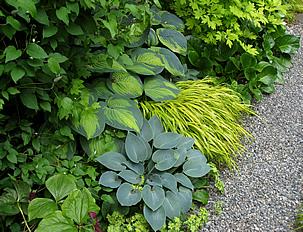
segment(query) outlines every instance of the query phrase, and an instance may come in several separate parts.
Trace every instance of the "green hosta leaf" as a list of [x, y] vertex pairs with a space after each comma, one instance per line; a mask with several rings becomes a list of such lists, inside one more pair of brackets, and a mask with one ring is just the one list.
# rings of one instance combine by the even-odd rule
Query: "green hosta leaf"
[[151, 49], [159, 54], [162, 58], [162, 60], [164, 64], [165, 69], [169, 72], [174, 76], [184, 77], [185, 76], [185, 72], [184, 68], [179, 59], [174, 53], [167, 49], [166, 48], [152, 47]]
[[245, 53], [241, 55], [240, 60], [242, 65], [244, 69], [251, 68], [255, 68], [257, 64], [257, 60], [254, 56], [247, 53]]
[[139, 134], [140, 134], [141, 137], [147, 142], [151, 141], [153, 138], [153, 132], [151, 126], [147, 120], [145, 119], [143, 119], [143, 125]]
[[54, 213], [57, 209], [57, 205], [56, 204], [53, 200], [45, 198], [34, 198], [30, 203], [28, 207], [28, 211], [29, 221], [30, 221], [37, 218], [45, 218], [49, 215]]
[[76, 36], [83, 35], [84, 33], [80, 25], [74, 24], [76, 23], [72, 23], [66, 28], [68, 29], [66, 29], [69, 34]]
[[161, 43], [167, 47], [172, 51], [183, 55], [186, 55], [187, 49], [187, 41], [184, 35], [181, 33], [175, 30], [163, 28], [159, 28], [158, 30], [157, 28], [157, 34], [159, 39]]
[[172, 150], [158, 150], [154, 152], [152, 156], [152, 160], [156, 163], [155, 166], [157, 170], [162, 171], [167, 170], [173, 167], [176, 163], [179, 158], [179, 153], [174, 150], [170, 149]]
[[119, 153], [115, 152], [108, 152], [104, 154], [97, 158], [96, 159], [96, 160], [109, 169], [116, 171], [122, 171], [126, 169], [126, 167], [122, 165], [122, 164], [126, 162], [126, 157], [123, 155]]
[[300, 37], [292, 35], [285, 35], [276, 39], [275, 44], [276, 42], [275, 46], [278, 47], [281, 52], [286, 53], [292, 54], [293, 53], [297, 52], [300, 46]]
[[151, 28], [150, 29], [148, 36], [147, 42], [148, 46], [157, 46], [159, 42], [158, 38], [155, 31]]
[[51, 25], [49, 26], [45, 26], [43, 29], [43, 38], [48, 38], [55, 35], [58, 31], [58, 28], [55, 26]]
[[182, 214], [183, 213], [187, 213], [188, 211], [192, 206], [192, 191], [187, 188], [180, 186], [178, 196], [181, 209]]
[[[162, 187], [162, 181], [159, 175], [154, 173], [150, 175], [149, 175], [146, 181], [146, 185], [147, 184], [151, 186], [157, 186]], [[151, 161], [150, 163], [152, 163]], [[148, 170], [150, 170], [149, 168]]]
[[163, 189], [161, 187], [155, 186], [152, 189], [150, 185], [145, 185], [142, 191], [142, 197], [144, 202], [148, 207], [154, 211], [161, 207], [164, 201], [165, 197], [165, 193]]
[[129, 170], [124, 170], [122, 171], [117, 175], [122, 178], [126, 181], [132, 184], [138, 184], [140, 183], [142, 179], [140, 175], [139, 175], [133, 171]]
[[9, 62], [10, 61], [15, 60], [21, 56], [22, 55], [22, 51], [18, 49], [18, 50], [13, 46], [10, 46], [6, 47], [4, 51], [5, 57], [5, 63]]
[[118, 174], [112, 171], [108, 171], [104, 173], [103, 173], [100, 178], [99, 183], [102, 185], [106, 187], [113, 188], [117, 188], [121, 185], [122, 181], [119, 177]]
[[170, 218], [171, 219], [175, 218], [180, 216], [180, 213], [181, 209], [179, 201], [180, 201], [179, 196], [178, 198], [178, 193], [172, 192], [167, 190], [166, 195], [163, 205], [165, 210], [166, 216]]
[[129, 132], [126, 138], [125, 145], [125, 147], [126, 153], [128, 157], [132, 162], [137, 163], [144, 161], [149, 157], [150, 152], [149, 145], [142, 137], [134, 135], [134, 134]]
[[196, 141], [192, 138], [188, 137], [182, 137], [179, 142], [177, 146], [177, 148], [185, 148], [187, 150], [191, 149], [193, 146], [195, 142]]
[[176, 133], [170, 132], [164, 132], [155, 137], [153, 144], [156, 148], [161, 149], [169, 149], [177, 147], [177, 146], [182, 138], [182, 135]]
[[165, 211], [163, 206], [154, 211], [153, 211], [145, 205], [144, 204], [143, 213], [145, 218], [154, 231], [160, 230], [165, 223], [166, 219], [166, 216]]
[[67, 175], [61, 174], [57, 174], [57, 175], [50, 177], [45, 183], [47, 188], [57, 202], [64, 198], [65, 197], [71, 192], [75, 190], [77, 188], [76, 186], [74, 177]]
[[38, 228], [34, 231], [37, 232], [78, 232], [77, 226], [69, 219], [63, 216], [61, 211], [57, 211], [44, 219], [39, 223]]
[[43, 48], [38, 45], [34, 43], [29, 43], [31, 44], [28, 44], [26, 51], [29, 56], [37, 59], [43, 59], [48, 57], [47, 53], [45, 52]]
[[195, 178], [201, 177], [207, 174], [211, 169], [209, 165], [201, 160], [202, 159], [196, 158], [192, 158], [184, 163], [183, 168], [183, 172], [187, 175], [191, 177], [197, 177]]
[[178, 182], [184, 186], [192, 190], [194, 189], [194, 187], [189, 178], [185, 175], [181, 173], [178, 173], [174, 174], [174, 175], [177, 180], [177, 182]]
[[204, 190], [197, 190], [199, 191], [195, 191], [193, 194], [193, 200], [197, 201], [205, 205], [208, 203], [209, 195], [208, 191]]
[[108, 88], [105, 81], [103, 80], [97, 80], [91, 84], [89, 88], [90, 90], [90, 91], [96, 100], [100, 99], [104, 99], [104, 100], [108, 99], [113, 96], [113, 94]]
[[126, 161], [124, 164], [130, 169], [136, 173], [140, 175], [143, 175], [144, 173], [144, 165], [142, 163], [138, 163], [138, 164], [130, 162], [131, 161]]
[[200, 162], [206, 163], [207, 161], [206, 157], [198, 150], [194, 149], [190, 149], [192, 150], [187, 151], [186, 157], [187, 155], [188, 160], [193, 159], [200, 159], [199, 163]]
[[176, 192], [178, 191], [177, 186], [177, 180], [174, 175], [173, 175], [169, 173], [164, 173], [160, 175], [161, 179], [161, 182], [164, 187], [172, 191], [172, 192]]
[[161, 133], [163, 133], [164, 129], [162, 124], [160, 120], [159, 121], [158, 117], [154, 116], [150, 118], [149, 121], [148, 121], [151, 126], [151, 127], [153, 134], [153, 138], [154, 138]]
[[39, 108], [37, 100], [36, 95], [32, 93], [28, 93], [22, 92], [20, 95], [21, 100], [24, 105], [28, 108], [36, 110], [40, 109]]
[[61, 7], [61, 8], [56, 10], [56, 15], [58, 19], [62, 21], [67, 25], [69, 24], [69, 18], [68, 14], [71, 12], [65, 7]]
[[119, 95], [127, 97], [134, 98], [141, 96], [143, 92], [143, 85], [139, 77], [135, 75], [132, 75], [127, 72], [116, 72], [112, 74], [110, 83], [110, 87], [113, 91], [115, 93]]
[[84, 188], [82, 191], [78, 190], [76, 190], [69, 194], [69, 195], [65, 200], [62, 205], [62, 214], [76, 222], [78, 224], [82, 224], [85, 220], [85, 219], [88, 215], [89, 212], [96, 212], [96, 214], [99, 210], [99, 207], [96, 205], [95, 200], [92, 196], [88, 189]]
[[175, 99], [180, 91], [174, 84], [166, 80], [162, 77], [162, 76], [158, 75], [153, 77], [145, 78], [144, 81], [144, 88], [145, 94], [153, 100], [156, 101], [161, 101]]
[[23, 69], [19, 67], [14, 67], [11, 72], [11, 76], [14, 82], [17, 83], [17, 81], [21, 79], [26, 74], [24, 69]]
[[179, 31], [183, 31], [185, 27], [184, 23], [183, 22], [180, 18], [173, 14], [168, 12], [169, 11], [162, 11], [160, 12], [161, 22], [162, 26], [166, 28], [174, 29]]
[[141, 192], [137, 189], [133, 189], [132, 185], [128, 183], [123, 183], [118, 189], [116, 195], [118, 202], [123, 206], [130, 206], [135, 205], [141, 201]]

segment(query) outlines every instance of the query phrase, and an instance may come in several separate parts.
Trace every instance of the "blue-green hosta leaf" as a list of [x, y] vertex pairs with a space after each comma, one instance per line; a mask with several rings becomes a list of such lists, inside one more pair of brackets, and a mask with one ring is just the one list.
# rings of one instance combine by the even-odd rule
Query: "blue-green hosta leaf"
[[207, 174], [211, 169], [209, 165], [200, 158], [192, 158], [190, 159], [184, 163], [183, 168], [183, 172], [187, 175], [191, 177], [197, 177], [195, 178], [201, 177]]
[[174, 167], [178, 167], [182, 165], [185, 161], [187, 152], [186, 148], [179, 148], [175, 150], [179, 153], [179, 156], [180, 154], [179, 158], [174, 166]]
[[53, 213], [57, 210], [57, 205], [53, 200], [46, 198], [34, 198], [30, 203], [28, 207], [28, 213], [29, 221], [30, 221], [37, 218], [45, 218], [49, 215]]
[[166, 216], [165, 211], [163, 206], [154, 211], [147, 207], [149, 206], [144, 205], [143, 212], [145, 218], [154, 231], [157, 231], [161, 229], [165, 223], [166, 219]]
[[173, 14], [168, 12], [169, 11], [160, 11], [161, 23], [163, 27], [173, 29], [180, 31], [183, 31], [185, 27], [184, 23], [183, 22], [180, 18]]
[[174, 175], [173, 175], [169, 173], [164, 173], [160, 175], [162, 184], [164, 187], [172, 191], [172, 192], [176, 192], [178, 191], [177, 186], [177, 180]]
[[70, 193], [76, 189], [77, 189], [75, 181], [75, 179], [73, 176], [61, 174], [57, 174], [57, 175], [50, 177], [46, 182], [46, 187], [55, 199], [57, 202], [65, 197]]
[[177, 182], [188, 188], [192, 190], [194, 189], [194, 187], [192, 183], [188, 177], [182, 173], [178, 173], [174, 174], [174, 175], [177, 180]]
[[134, 189], [131, 184], [127, 183], [123, 183], [118, 189], [116, 195], [118, 202], [123, 206], [131, 206], [135, 205], [141, 201], [141, 193], [138, 189]]
[[112, 73], [111, 79], [109, 83], [109, 85], [113, 92], [119, 95], [126, 97], [135, 98], [141, 96], [143, 92], [143, 85], [139, 77], [135, 75], [132, 75], [127, 72], [114, 72], [116, 73]]
[[153, 146], [159, 149], [169, 149], [177, 147], [177, 144], [178, 146], [180, 140], [182, 139], [182, 135], [176, 133], [170, 132], [164, 132], [155, 137], [153, 142]]
[[169, 169], [173, 167], [176, 163], [180, 156], [178, 152], [176, 150], [172, 150], [172, 149], [170, 150], [158, 150], [153, 153], [152, 158], [152, 159], [156, 164], [155, 163], [155, 168], [160, 171], [164, 171]]
[[165, 197], [165, 193], [163, 189], [161, 187], [157, 186], [152, 187], [148, 185], [145, 185], [142, 191], [142, 197], [144, 202], [148, 207], [154, 211], [161, 207], [164, 201]]
[[149, 176], [148, 177], [146, 181], [147, 184], [151, 186], [157, 186], [162, 187], [162, 181], [161, 177], [157, 174], [152, 174]]
[[97, 80], [92, 83], [89, 87], [89, 89], [91, 93], [94, 97], [95, 100], [102, 99], [106, 100], [107, 99], [108, 99], [114, 95], [108, 88], [106, 84], [105, 80], [101, 79], [102, 80]]
[[275, 40], [275, 46], [278, 47], [281, 52], [291, 54], [297, 52], [300, 46], [300, 37], [292, 35], [285, 35], [280, 37]]
[[172, 51], [183, 55], [186, 55], [187, 49], [187, 41], [184, 35], [178, 31], [170, 29], [163, 28], [159, 28], [156, 32], [161, 43], [167, 47]]
[[103, 173], [100, 178], [99, 181], [100, 184], [106, 187], [113, 188], [117, 188], [121, 185], [122, 181], [119, 177], [118, 174], [112, 171], [107, 171]]
[[166, 216], [170, 218], [171, 219], [175, 218], [180, 216], [181, 207], [179, 202], [180, 200], [178, 196], [178, 192], [167, 191], [166, 194], [166, 196], [163, 205], [165, 210]]
[[140, 132], [140, 136], [148, 142], [152, 140], [153, 138], [153, 132], [151, 126], [147, 120], [145, 119], [143, 119], [143, 125]]
[[177, 148], [185, 148], [187, 150], [191, 149], [193, 146], [195, 142], [195, 140], [193, 138], [189, 137], [185, 137], [183, 136], [180, 140], [177, 146]]
[[157, 116], [152, 116], [154, 117], [151, 117], [148, 121], [151, 126], [153, 134], [153, 138], [154, 138], [159, 134], [164, 132], [164, 130], [163, 126], [161, 122]]
[[122, 178], [126, 181], [132, 184], [138, 184], [140, 183], [142, 179], [141, 176], [133, 171], [129, 170], [124, 170], [122, 171], [117, 175]]
[[125, 145], [125, 147], [126, 153], [128, 157], [132, 162], [137, 163], [144, 161], [148, 158], [150, 153], [151, 149], [149, 149], [150, 145], [140, 136], [138, 136], [130, 132], [129, 132], [126, 138]]
[[122, 171], [126, 169], [126, 168], [123, 164], [127, 161], [125, 156], [120, 153], [114, 152], [108, 152], [104, 154], [97, 158], [96, 159], [96, 160], [109, 169], [116, 171]]
[[124, 164], [130, 169], [139, 175], [143, 175], [144, 173], [144, 165], [141, 163], [135, 163], [128, 161], [124, 162]]
[[64, 201], [61, 207], [62, 209], [62, 214], [76, 222], [78, 224], [82, 224], [87, 216], [89, 212], [94, 212], [98, 213], [99, 209], [100, 208], [96, 205], [95, 200], [92, 196], [88, 189], [84, 188], [83, 190], [76, 190], [69, 194], [69, 195]]
[[57, 211], [45, 218], [40, 222], [35, 232], [78, 232], [77, 226], [74, 224], [72, 220], [63, 216], [61, 211]]
[[183, 213], [187, 213], [188, 211], [192, 206], [192, 191], [187, 188], [180, 186], [178, 196], [181, 209], [182, 214]]
[[200, 162], [202, 162], [206, 163], [207, 161], [206, 157], [198, 150], [194, 149], [190, 149], [192, 150], [187, 151], [186, 155], [188, 159], [189, 160], [193, 158], [197, 158], [201, 160]]
[[174, 76], [183, 77], [185, 76], [185, 70], [179, 59], [174, 53], [169, 50], [165, 48], [156, 47], [152, 47], [151, 50], [154, 51], [160, 55], [164, 64], [164, 68]]
[[180, 91], [174, 84], [168, 81], [161, 76], [159, 75], [155, 75], [157, 76], [149, 77], [144, 79], [144, 88], [145, 94], [153, 100], [156, 101], [161, 101], [175, 99]]

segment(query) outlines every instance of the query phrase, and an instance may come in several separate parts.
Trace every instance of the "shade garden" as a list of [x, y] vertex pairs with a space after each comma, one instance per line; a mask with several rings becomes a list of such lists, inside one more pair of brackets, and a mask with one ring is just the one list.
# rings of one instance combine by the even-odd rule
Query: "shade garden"
[[283, 73], [291, 66], [291, 56], [299, 47], [299, 38], [287, 33], [284, 20], [290, 5], [280, 0], [208, 0], [174, 0], [169, 1], [147, 0], [2, 0], [0, 7], [0, 192], [0, 231], [52, 232], [103, 231], [199, 231], [207, 221], [208, 213], [205, 207], [208, 201], [210, 186], [223, 193], [224, 185], [220, 179], [219, 170], [223, 168], [235, 170], [237, 157], [245, 151], [244, 143], [253, 137], [241, 125], [242, 116], [255, 114], [250, 103], [261, 100], [263, 95], [274, 93], [276, 84], [283, 84]]

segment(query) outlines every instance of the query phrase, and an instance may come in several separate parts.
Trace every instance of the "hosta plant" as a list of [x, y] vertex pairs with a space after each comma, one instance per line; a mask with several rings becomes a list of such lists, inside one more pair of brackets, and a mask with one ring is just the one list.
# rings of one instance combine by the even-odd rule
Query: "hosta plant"
[[181, 215], [181, 213], [185, 213], [191, 208], [192, 202], [192, 191], [194, 187], [190, 179], [204, 176], [210, 171], [210, 167], [207, 163], [206, 157], [197, 150], [192, 149], [194, 142], [193, 138], [185, 137], [177, 133], [165, 132], [158, 118], [152, 117], [149, 121], [145, 120], [141, 132], [137, 134], [128, 132], [125, 142], [125, 153], [108, 152], [95, 159], [109, 170], [104, 172], [100, 178], [100, 184], [106, 187], [117, 189], [116, 193], [116, 197], [119, 203], [123, 206], [134, 206], [143, 203], [143, 215], [154, 231], [158, 230], [165, 224], [166, 218], [172, 219]]

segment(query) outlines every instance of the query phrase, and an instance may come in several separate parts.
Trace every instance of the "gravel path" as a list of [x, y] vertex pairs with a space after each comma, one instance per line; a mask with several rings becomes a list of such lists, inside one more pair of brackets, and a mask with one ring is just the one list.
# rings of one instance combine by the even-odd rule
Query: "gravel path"
[[[225, 171], [222, 174], [222, 178], [225, 184], [225, 194], [220, 196], [215, 196], [211, 199], [210, 206], [216, 201], [223, 201], [223, 212], [218, 216], [213, 216], [202, 231], [208, 232], [257, 231], [267, 232], [292, 231], [292, 229], [297, 209], [302, 199], [303, 167], [303, 48], [301, 47], [299, 52], [293, 59], [293, 67], [285, 76], [286, 83], [282, 86], [278, 86], [275, 94], [265, 97], [261, 103], [256, 104], [255, 108], [261, 118], [254, 117], [247, 119], [247, 126], [257, 140], [248, 148], [248, 152], [239, 160], [239, 172], [235, 174]], [[303, 36], [303, 20], [289, 29], [292, 33]]]

